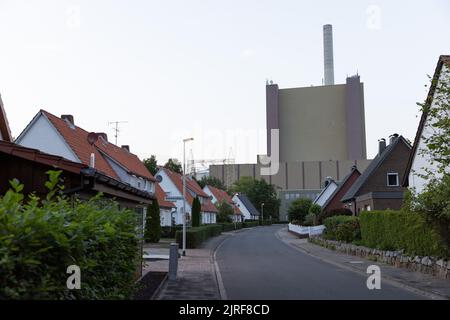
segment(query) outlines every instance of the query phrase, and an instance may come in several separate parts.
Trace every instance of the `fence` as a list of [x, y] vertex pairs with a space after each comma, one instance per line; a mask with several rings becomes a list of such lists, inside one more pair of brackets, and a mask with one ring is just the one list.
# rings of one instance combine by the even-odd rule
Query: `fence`
[[302, 226], [289, 223], [288, 228], [289, 231], [296, 233], [300, 235], [307, 235], [311, 236], [318, 235], [322, 234], [325, 228], [325, 226], [324, 225], [314, 226]]

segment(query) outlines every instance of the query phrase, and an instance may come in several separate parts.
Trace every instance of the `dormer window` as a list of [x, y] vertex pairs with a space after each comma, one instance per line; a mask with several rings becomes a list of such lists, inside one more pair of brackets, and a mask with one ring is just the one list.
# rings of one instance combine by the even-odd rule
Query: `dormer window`
[[387, 176], [387, 186], [394, 187], [395, 187], [399, 186], [399, 182], [398, 173], [388, 173]]

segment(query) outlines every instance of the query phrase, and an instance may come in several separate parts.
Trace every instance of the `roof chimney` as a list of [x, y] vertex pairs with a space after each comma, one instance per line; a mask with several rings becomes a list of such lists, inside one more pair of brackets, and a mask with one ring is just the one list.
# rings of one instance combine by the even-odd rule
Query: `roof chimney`
[[105, 142], [108, 142], [108, 138], [106, 133], [102, 132], [98, 132], [97, 135], [97, 136], [102, 138]]
[[90, 160], [89, 167], [94, 168], [95, 168], [95, 155], [96, 154], [92, 153], [90, 155]]
[[379, 149], [378, 154], [381, 155], [386, 148], [386, 140], [383, 138], [378, 140], [379, 144]]
[[396, 133], [395, 133], [389, 136], [389, 144], [392, 144], [396, 139], [399, 135]]
[[61, 115], [61, 119], [62, 119], [68, 122], [73, 126], [75, 125], [74, 123], [74, 119], [73, 115]]
[[121, 148], [127, 150], [125, 151], [130, 152], [130, 148], [129, 145], [122, 145]]
[[333, 45], [332, 26], [331, 24], [327, 24], [323, 26], [323, 32], [324, 54], [324, 85], [334, 85], [334, 72]]

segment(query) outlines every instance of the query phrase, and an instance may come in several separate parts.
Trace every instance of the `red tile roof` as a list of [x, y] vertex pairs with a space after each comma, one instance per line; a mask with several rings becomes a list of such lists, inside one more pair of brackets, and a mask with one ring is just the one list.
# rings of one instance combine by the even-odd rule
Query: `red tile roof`
[[40, 111], [48, 118], [83, 164], [89, 165], [91, 152], [95, 154], [95, 167], [96, 169], [113, 178], [120, 179], [104, 157], [103, 153], [105, 154], [117, 162], [131, 173], [155, 182], [155, 180], [151, 174], [137, 156], [119, 147], [100, 138], [92, 145], [88, 141], [87, 139], [89, 132], [77, 126], [71, 126], [64, 120], [44, 110]]
[[[186, 177], [186, 190], [187, 188], [186, 196], [186, 200], [192, 207], [193, 199], [194, 199], [188, 191], [189, 190], [196, 194], [197, 196], [205, 198], [205, 200], [201, 207], [201, 211], [206, 212], [218, 212], [217, 208], [214, 205], [209, 197], [201, 188], [196, 181], [189, 177]], [[165, 168], [161, 168], [168, 176], [178, 189], [181, 194], [183, 190], [182, 175], [174, 172]]]
[[208, 185], [207, 186], [218, 202], [220, 202], [224, 201], [233, 207], [234, 209], [235, 214], [241, 214], [241, 212], [239, 208], [235, 205], [230, 196], [227, 192], [221, 189]]
[[172, 208], [176, 207], [175, 204], [169, 201], [165, 200], [166, 195], [165, 194], [165, 193], [159, 185], [159, 183], [155, 183], [156, 189], [156, 195], [158, 202], [159, 206], [165, 208]]

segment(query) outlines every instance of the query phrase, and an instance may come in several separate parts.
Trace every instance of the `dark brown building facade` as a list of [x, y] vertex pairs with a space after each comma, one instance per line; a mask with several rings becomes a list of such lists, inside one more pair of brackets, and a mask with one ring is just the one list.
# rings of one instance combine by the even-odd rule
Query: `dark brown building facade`
[[342, 198], [341, 200], [346, 208], [350, 209], [356, 215], [363, 211], [392, 209], [396, 210], [401, 208], [405, 189], [402, 185], [402, 183], [411, 149], [411, 144], [403, 137], [395, 134], [389, 137], [389, 145], [386, 146], [386, 142], [383, 138], [379, 142], [379, 152], [366, 170], [355, 182]]

